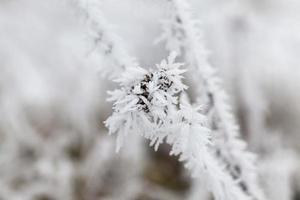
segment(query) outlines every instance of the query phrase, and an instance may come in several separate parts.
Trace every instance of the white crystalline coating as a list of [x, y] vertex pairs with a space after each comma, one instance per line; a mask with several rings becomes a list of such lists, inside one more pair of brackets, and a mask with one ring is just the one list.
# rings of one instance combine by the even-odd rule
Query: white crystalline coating
[[122, 88], [109, 93], [112, 96], [108, 99], [114, 102], [114, 114], [105, 122], [111, 133], [118, 132], [117, 141], [117, 152], [122, 145], [125, 136], [130, 132], [139, 133], [158, 145], [162, 142], [163, 138], [154, 132], [160, 132], [168, 122], [167, 115], [170, 110], [174, 110], [177, 103], [177, 95], [187, 87], [181, 82], [183, 70], [179, 68], [183, 65], [179, 63], [174, 63], [175, 56], [171, 55], [168, 59], [161, 62], [154, 71], [137, 70], [136, 68], [130, 68], [124, 72], [124, 78], [118, 79]]
[[185, 71], [179, 68], [183, 65], [174, 62], [175, 56], [172, 54], [168, 59], [168, 61], [164, 60], [158, 65], [156, 70], [150, 71], [143, 75], [138, 72], [134, 73], [125, 73], [137, 78], [135, 82], [130, 81], [130, 86], [121, 82], [122, 88], [111, 93], [112, 97], [109, 99], [114, 100], [114, 113], [105, 122], [111, 134], [116, 132], [117, 136], [117, 152], [123, 146], [127, 136], [130, 134], [138, 134], [150, 140], [150, 145], [157, 149], [161, 143], [166, 142], [171, 145], [170, 155], [174, 155], [179, 156], [179, 160], [189, 169], [194, 177], [203, 177], [207, 182], [207, 187], [215, 196], [219, 200], [223, 199], [227, 200], [232, 199], [250, 199], [247, 195], [242, 192], [223, 164], [219, 162], [214, 153], [210, 129], [207, 126], [207, 117], [199, 112], [200, 107], [192, 107], [184, 94], [186, 87], [182, 82], [182, 73]]

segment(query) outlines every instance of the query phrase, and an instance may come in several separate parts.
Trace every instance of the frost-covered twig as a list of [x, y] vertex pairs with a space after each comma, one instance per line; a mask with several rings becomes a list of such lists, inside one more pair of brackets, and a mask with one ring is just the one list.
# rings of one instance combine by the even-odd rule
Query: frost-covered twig
[[[113, 107], [114, 111], [113, 115], [106, 121], [106, 125], [109, 129], [111, 133], [117, 133], [117, 152], [121, 148], [128, 134], [139, 134], [151, 141], [150, 145], [155, 145], [155, 150], [164, 141], [171, 145], [171, 150], [170, 154], [178, 156], [180, 161], [184, 162], [186, 167], [191, 170], [193, 177], [205, 177], [207, 181], [207, 187], [214, 195], [217, 200], [250, 199], [241, 191], [232, 178], [215, 156], [212, 150], [211, 137], [211, 132], [206, 126], [206, 117], [200, 113], [198, 109], [191, 106], [188, 101], [183, 99], [186, 86], [181, 81], [184, 70], [180, 69], [181, 64], [174, 63], [175, 57], [173, 53], [168, 59], [168, 61], [163, 60], [156, 70], [148, 71], [141, 68], [132, 68], [127, 70], [119, 81], [122, 88], [111, 93], [111, 100], [115, 102]], [[179, 96], [183, 96], [181, 100], [179, 102]]]
[[192, 18], [188, 3], [183, 0], [171, 0], [173, 9], [169, 19], [164, 22], [164, 32], [159, 40], [166, 40], [166, 48], [169, 50], [176, 50], [183, 53], [185, 60], [193, 71], [194, 79], [195, 81], [202, 77], [203, 87], [198, 87], [198, 94], [208, 101], [208, 108], [206, 112], [211, 118], [211, 127], [214, 132], [214, 138], [216, 142], [216, 153], [226, 165], [226, 167], [230, 172], [233, 178], [236, 179], [240, 187], [246, 194], [254, 199], [265, 199], [263, 194], [258, 185], [256, 174], [256, 168], [254, 164], [255, 160], [255, 156], [251, 153], [246, 151], [246, 143], [240, 139], [239, 130], [237, 125], [231, 112], [230, 107], [227, 102], [227, 95], [220, 85], [220, 80], [216, 74], [215, 70], [209, 63], [207, 59], [207, 51], [201, 39], [201, 35], [202, 33], [198, 26], [198, 22]]

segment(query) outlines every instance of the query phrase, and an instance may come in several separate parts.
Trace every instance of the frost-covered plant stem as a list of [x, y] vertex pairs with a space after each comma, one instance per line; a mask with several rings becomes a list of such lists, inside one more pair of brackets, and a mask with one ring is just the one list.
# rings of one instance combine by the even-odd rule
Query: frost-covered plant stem
[[204, 178], [207, 182], [207, 188], [214, 193], [216, 200], [230, 200], [251, 199], [240, 190], [235, 181], [216, 157], [212, 147], [214, 146], [211, 141], [211, 132], [206, 126], [206, 116], [199, 112], [199, 108], [191, 106], [188, 100], [184, 96], [186, 86], [181, 82], [183, 70], [180, 69], [181, 64], [174, 63], [175, 56], [171, 55], [167, 61], [163, 60], [156, 70], [147, 71], [141, 68], [131, 68], [127, 70], [119, 81], [121, 89], [111, 92], [111, 100], [115, 102], [113, 107], [114, 111], [113, 115], [105, 122], [111, 133], [117, 133], [117, 152], [121, 148], [126, 140], [125, 138], [130, 134], [138, 134], [150, 140], [150, 145], [154, 145], [156, 150], [163, 141], [165, 141], [172, 146], [170, 154], [178, 156], [180, 161], [184, 162], [186, 167], [191, 171], [193, 176]]
[[254, 164], [255, 160], [255, 156], [251, 153], [246, 151], [246, 143], [239, 138], [239, 129], [231, 112], [230, 107], [227, 102], [227, 95], [220, 85], [221, 82], [217, 75], [215, 70], [209, 63], [207, 59], [207, 52], [205, 47], [201, 38], [202, 33], [198, 26], [198, 22], [191, 16], [190, 8], [187, 2], [183, 0], [171, 0], [173, 7], [170, 19], [165, 22], [164, 33], [160, 39], [161, 40], [166, 40], [166, 45], [167, 49], [183, 52], [185, 60], [193, 71], [194, 80], [199, 80], [200, 76], [202, 78], [203, 88], [199, 87], [198, 94], [208, 101], [207, 115], [211, 116], [211, 125], [215, 142], [216, 153], [230, 172], [232, 177], [235, 179], [244, 193], [253, 199], [265, 199], [265, 198], [258, 185], [256, 174], [256, 168]]

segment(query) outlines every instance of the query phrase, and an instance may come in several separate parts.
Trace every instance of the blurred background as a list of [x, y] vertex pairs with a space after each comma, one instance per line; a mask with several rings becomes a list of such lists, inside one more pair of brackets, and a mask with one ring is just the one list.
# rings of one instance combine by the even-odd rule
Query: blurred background
[[[207, 200], [211, 197], [204, 198], [200, 181], [190, 179], [189, 174], [175, 158], [168, 155], [168, 146], [162, 146], [157, 153], [150, 149], [147, 141], [134, 138], [119, 154], [115, 154], [115, 138], [107, 135], [103, 122], [111, 113], [111, 104], [107, 102], [107, 91], [117, 86], [104, 77], [102, 71], [105, 62], [97, 55], [87, 35], [87, 27], [72, 2], [57, 0], [45, 1], [35, 0], [0, 0], [0, 200], [175, 200]], [[231, 97], [231, 103], [240, 126], [243, 137], [248, 141], [250, 150], [258, 154], [258, 167], [261, 185], [270, 200], [300, 200], [300, 194], [300, 13], [300, 0], [190, 0], [195, 15], [201, 22], [205, 34], [204, 39], [205, 44], [210, 51], [210, 62], [217, 68]], [[167, 0], [101, 0], [103, 15], [123, 41], [124, 48], [143, 66], [153, 66], [168, 55], [162, 44], [154, 44], [155, 39], [161, 34], [161, 22], [168, 14]], [[191, 86], [191, 92], [197, 85]]]

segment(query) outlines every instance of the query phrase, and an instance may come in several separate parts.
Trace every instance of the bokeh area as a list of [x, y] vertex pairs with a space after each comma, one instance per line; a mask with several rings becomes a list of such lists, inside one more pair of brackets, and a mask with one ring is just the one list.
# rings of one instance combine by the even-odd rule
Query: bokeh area
[[[112, 112], [112, 104], [107, 101], [108, 91], [119, 87], [116, 83], [108, 79], [103, 69], [112, 65], [96, 50], [97, 41], [91, 40], [88, 26], [85, 22], [85, 17], [77, 8], [75, 0], [0, 0], [0, 200], [208, 200], [212, 197], [203, 198], [203, 182], [191, 178], [189, 173], [175, 157], [169, 156], [169, 145], [162, 145], [156, 153], [145, 139], [128, 136], [128, 140], [120, 152], [116, 153], [115, 135], [109, 136], [104, 122]], [[257, 165], [260, 184], [269, 200], [300, 200], [300, 4], [300, 0], [188, 0], [192, 6], [194, 16], [200, 20], [204, 43], [209, 51], [209, 62], [218, 70], [218, 74], [223, 80], [225, 89], [230, 95], [230, 103], [241, 130], [242, 136], [248, 143], [248, 149], [257, 154]], [[102, 14], [122, 44], [127, 53], [136, 59], [142, 67], [152, 67], [168, 56], [163, 44], [155, 42], [161, 34], [163, 21], [168, 15], [169, 8], [166, 0], [100, 0]], [[187, 91], [193, 96], [197, 84], [192, 84]], [[189, 84], [191, 72], [187, 72], [185, 80]]]

